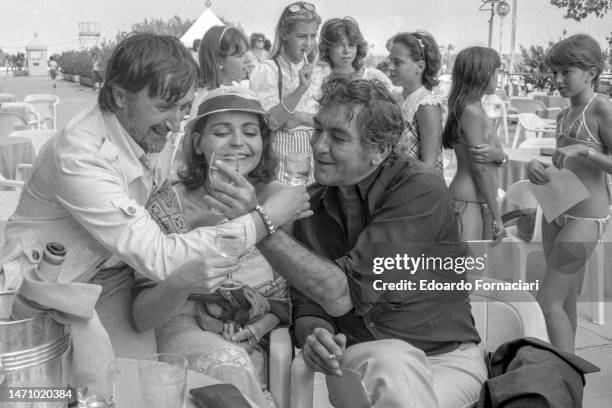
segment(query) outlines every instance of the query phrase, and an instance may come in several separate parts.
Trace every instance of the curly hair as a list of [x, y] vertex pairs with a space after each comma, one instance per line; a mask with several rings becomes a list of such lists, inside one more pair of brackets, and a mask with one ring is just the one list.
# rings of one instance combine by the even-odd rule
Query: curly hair
[[448, 118], [443, 131], [443, 146], [448, 149], [453, 148], [454, 144], [459, 143], [461, 139], [460, 127], [461, 117], [466, 106], [471, 103], [478, 101], [483, 97], [491, 79], [495, 72], [501, 65], [501, 61], [497, 52], [491, 48], [481, 47], [470, 47], [460, 51], [456, 58], [453, 68], [452, 75], [452, 84], [448, 100]]
[[593, 80], [593, 84], [597, 86], [599, 78], [605, 67], [604, 55], [598, 42], [590, 36], [585, 34], [577, 34], [564, 39], [552, 46], [545, 56], [544, 63], [550, 67], [564, 67], [569, 66], [576, 67], [582, 70], [587, 70], [591, 68], [597, 68], [597, 73]]
[[132, 33], [123, 39], [115, 48], [107, 64], [104, 81], [98, 96], [98, 103], [102, 111], [116, 112], [119, 108], [116, 103], [113, 94], [113, 88], [118, 87], [129, 93], [137, 93], [147, 88], [150, 97], [159, 96], [168, 102], [174, 102], [184, 97], [195, 84], [198, 78], [198, 67], [190, 53], [176, 37], [167, 35], [160, 35], [149, 33]]
[[[211, 116], [205, 116], [199, 120], [190, 133], [186, 133], [182, 145], [182, 149], [185, 159], [185, 164], [183, 168], [178, 171], [178, 177], [188, 190], [193, 190], [203, 186], [208, 176], [208, 166], [204, 153], [200, 154], [196, 153], [196, 148], [204, 137], [204, 130], [207, 120]], [[261, 183], [266, 184], [272, 181], [276, 176], [278, 169], [279, 160], [274, 150], [272, 141], [273, 131], [268, 125], [262, 117], [258, 115], [259, 124], [262, 140], [262, 154], [259, 164], [247, 175], [253, 183]], [[194, 133], [198, 133], [198, 137], [194, 137]]]
[[426, 67], [423, 73], [422, 82], [425, 87], [430, 90], [438, 84], [437, 76], [441, 66], [441, 55], [437, 43], [431, 34], [423, 31], [409, 32], [396, 34], [390, 41], [391, 45], [397, 43], [401, 44], [408, 49], [414, 61], [424, 60]]
[[349, 45], [357, 47], [357, 51], [356, 56], [352, 63], [353, 68], [358, 71], [363, 67], [368, 50], [368, 45], [363, 36], [356, 21], [349, 17], [341, 18], [337, 18], [331, 19], [326, 21], [321, 28], [320, 36], [319, 51], [321, 60], [328, 63], [334, 69], [333, 63], [329, 55], [329, 50], [333, 47], [339, 45], [342, 41], [346, 39]]
[[255, 46], [258, 40], [260, 39], [265, 42], [266, 39], [264, 34], [260, 33], [252, 33], [250, 37], [250, 44], [251, 48], [255, 48]]
[[223, 26], [213, 26], [203, 36], [199, 51], [199, 58], [202, 86], [209, 89], [214, 89], [219, 87], [222, 82], [222, 75], [219, 67], [224, 59], [228, 56], [234, 56], [246, 52], [249, 48], [249, 42], [245, 35], [238, 28]]
[[339, 76], [327, 79], [322, 85], [319, 111], [329, 108], [340, 106], [345, 106], [346, 121], [351, 121], [356, 113], [357, 117], [357, 125], [360, 135], [360, 141], [366, 150], [372, 152], [383, 151], [386, 147], [390, 148], [391, 153], [386, 163], [394, 161], [397, 157], [394, 151], [404, 129], [404, 122], [401, 109], [384, 83], [376, 80], [355, 79]]

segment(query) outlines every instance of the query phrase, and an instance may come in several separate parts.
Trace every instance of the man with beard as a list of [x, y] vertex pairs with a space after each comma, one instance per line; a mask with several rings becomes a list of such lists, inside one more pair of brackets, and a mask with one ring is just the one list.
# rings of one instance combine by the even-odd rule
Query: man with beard
[[[175, 37], [143, 33], [127, 36], [115, 49], [107, 65], [106, 75], [96, 106], [78, 115], [43, 147], [33, 167], [31, 178], [24, 187], [17, 210], [7, 223], [6, 244], [0, 255], [0, 288], [13, 289], [20, 285], [20, 275], [40, 262], [46, 242], [58, 242], [65, 246], [67, 254], [57, 281], [91, 283], [103, 286], [96, 309], [119, 357], [139, 356], [155, 351], [152, 332], [138, 333], [131, 327], [131, 291], [134, 269], [155, 281], [163, 280], [179, 269], [201, 275], [200, 286], [191, 290], [209, 292], [237, 267], [236, 259], [222, 257], [214, 247], [214, 228], [197, 228], [185, 234], [163, 234], [144, 206], [152, 190], [166, 178], [159, 169], [170, 167], [161, 162], [168, 134], [179, 130], [180, 122], [189, 110], [194, 94], [198, 68], [188, 50]], [[223, 212], [228, 219], [237, 219], [246, 226], [248, 248], [268, 234], [264, 215], [283, 225], [307, 214], [307, 194], [303, 191], [287, 189], [258, 206], [253, 188], [248, 181], [222, 162], [216, 165], [232, 182], [219, 184], [207, 203]], [[294, 206], [283, 204], [290, 198], [300, 200], [304, 203]], [[39, 276], [42, 281], [56, 280], [49, 276]], [[183, 273], [171, 277], [178, 280]]]

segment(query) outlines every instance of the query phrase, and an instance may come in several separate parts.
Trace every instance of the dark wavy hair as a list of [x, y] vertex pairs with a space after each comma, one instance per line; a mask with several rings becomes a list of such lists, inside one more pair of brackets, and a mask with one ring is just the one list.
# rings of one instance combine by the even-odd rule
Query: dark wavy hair
[[422, 82], [425, 87], [430, 90], [438, 84], [437, 76], [441, 66], [441, 55], [437, 43], [431, 34], [423, 31], [409, 32], [396, 34], [390, 41], [391, 45], [397, 43], [401, 44], [408, 49], [413, 60], [417, 61], [424, 60], [426, 67], [423, 73]]
[[348, 16], [344, 18], [335, 18], [328, 20], [322, 25], [320, 35], [319, 52], [321, 60], [328, 63], [334, 69], [333, 63], [329, 55], [330, 48], [340, 44], [345, 38], [350, 45], [355, 45], [357, 48], [356, 56], [352, 63], [353, 68], [358, 71], [362, 68], [366, 58], [368, 49], [368, 45], [363, 36], [356, 21]]
[[452, 84], [448, 100], [448, 117], [443, 132], [443, 146], [449, 149], [462, 140], [460, 127], [462, 114], [467, 105], [481, 100], [484, 95], [492, 76], [501, 65], [501, 61], [497, 52], [491, 48], [481, 47], [469, 47], [459, 52], [454, 63], [452, 74]]
[[[200, 154], [196, 153], [196, 146], [198, 146], [205, 135], [203, 133], [207, 119], [211, 116], [205, 116], [199, 120], [190, 133], [186, 134], [182, 144], [182, 149], [185, 159], [185, 164], [183, 168], [178, 171], [178, 177], [188, 190], [193, 190], [203, 186], [208, 176], [208, 166], [204, 153]], [[273, 147], [272, 140], [273, 132], [261, 115], [257, 115], [262, 139], [262, 155], [259, 164], [247, 175], [252, 182], [266, 184], [272, 181], [276, 177], [279, 161]], [[199, 137], [193, 138], [193, 132], [198, 132]]]
[[401, 109], [384, 83], [376, 80], [354, 79], [342, 76], [328, 78], [322, 85], [319, 112], [325, 109], [340, 106], [346, 106], [346, 121], [351, 121], [356, 112], [357, 116], [357, 127], [360, 133], [360, 140], [365, 149], [371, 152], [382, 151], [388, 146], [391, 152], [386, 162], [391, 164], [397, 157], [394, 151], [404, 129], [404, 122]]
[[264, 34], [260, 33], [252, 33], [250, 37], [250, 44], [251, 48], [255, 48], [255, 46], [258, 40], [261, 39], [265, 42], [266, 39]]
[[564, 39], [552, 46], [545, 56], [544, 63], [550, 67], [564, 67], [568, 66], [575, 67], [584, 70], [592, 68], [597, 68], [597, 73], [592, 83], [597, 86], [599, 81], [599, 77], [605, 67], [604, 55], [598, 42], [590, 36], [585, 34], [577, 34]]
[[219, 67], [223, 60], [228, 56], [238, 55], [249, 50], [249, 42], [246, 36], [238, 28], [223, 26], [212, 26], [204, 35], [200, 44], [199, 57], [201, 80], [201, 86], [210, 89], [216, 89], [222, 84], [222, 75]]
[[99, 92], [98, 101], [101, 110], [115, 112], [119, 109], [113, 95], [113, 90], [118, 87], [132, 94], [137, 93], [148, 88], [149, 97], [160, 97], [169, 102], [174, 102], [182, 98], [195, 85], [198, 78], [198, 67], [189, 50], [174, 36], [145, 33], [131, 33], [122, 40], [115, 48], [106, 66], [104, 82]]

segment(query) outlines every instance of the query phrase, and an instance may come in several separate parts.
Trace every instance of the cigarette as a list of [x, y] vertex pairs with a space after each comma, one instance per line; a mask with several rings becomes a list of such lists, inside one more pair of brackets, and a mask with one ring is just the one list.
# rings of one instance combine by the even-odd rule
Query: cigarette
[[305, 51], [303, 54], [305, 63], [309, 63], [307, 56], [307, 54]]

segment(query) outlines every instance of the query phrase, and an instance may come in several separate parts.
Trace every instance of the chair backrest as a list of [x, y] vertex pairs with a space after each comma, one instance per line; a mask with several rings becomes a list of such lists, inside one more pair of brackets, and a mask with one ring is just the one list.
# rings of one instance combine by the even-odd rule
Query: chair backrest
[[535, 197], [529, 189], [530, 180], [521, 180], [509, 186], [502, 200], [501, 208], [508, 208], [508, 203], [509, 203], [520, 208], [536, 208], [534, 229], [531, 242], [542, 242], [542, 229], [541, 225], [543, 213]]
[[503, 100], [498, 96], [494, 94], [489, 95], [485, 95], [482, 100], [483, 107], [488, 116], [493, 119], [498, 118], [506, 118], [506, 113], [505, 104]]
[[519, 148], [548, 148], [552, 149], [556, 148], [556, 138], [552, 137], [544, 137], [540, 138], [530, 138], [523, 141], [519, 146]]
[[28, 124], [26, 119], [22, 116], [16, 113], [10, 112], [0, 112], [0, 137], [4, 136], [8, 136], [12, 131], [17, 130], [26, 129]]
[[57, 95], [49, 94], [31, 94], [33, 95], [28, 95], [24, 98], [24, 102], [32, 104], [36, 110], [39, 116], [40, 127], [44, 129], [56, 129], [56, 105], [61, 101]]
[[536, 100], [526, 97], [510, 97], [510, 106], [515, 109], [519, 113], [530, 113], [534, 114], [538, 111], [543, 111], [548, 110], [546, 106], [542, 101]]
[[545, 123], [541, 118], [535, 114], [531, 113], [520, 113], [518, 116], [519, 123], [525, 130], [530, 131], [536, 131], [541, 130], [547, 127]]
[[[546, 325], [542, 311], [538, 303], [528, 291], [520, 290], [505, 290], [502, 286], [491, 289], [484, 285], [503, 285], [507, 283], [488, 278], [474, 278], [470, 280], [476, 288], [470, 295], [471, 305], [476, 327], [482, 339], [481, 348], [487, 351], [493, 351], [503, 343], [521, 337], [534, 337], [547, 342], [549, 341]], [[476, 287], [476, 279], [481, 280], [481, 285]]]

